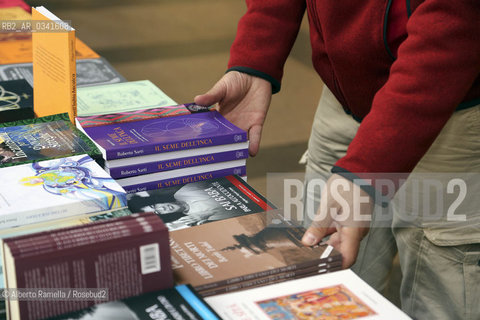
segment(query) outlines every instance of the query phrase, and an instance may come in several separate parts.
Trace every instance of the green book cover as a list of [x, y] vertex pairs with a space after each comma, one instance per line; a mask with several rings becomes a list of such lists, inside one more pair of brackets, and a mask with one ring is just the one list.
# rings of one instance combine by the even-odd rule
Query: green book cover
[[83, 133], [72, 125], [68, 117], [68, 113], [54, 115], [32, 119], [19, 120], [0, 124], [0, 168], [15, 165], [81, 154], [87, 154], [95, 160], [103, 167], [104, 161], [100, 152], [93, 142]]
[[112, 84], [78, 88], [77, 93], [77, 100], [78, 116], [85, 116], [116, 113], [123, 112], [146, 109], [155, 107], [170, 106], [177, 105], [177, 103], [169, 97], [156, 86], [148, 80], [134, 81]]

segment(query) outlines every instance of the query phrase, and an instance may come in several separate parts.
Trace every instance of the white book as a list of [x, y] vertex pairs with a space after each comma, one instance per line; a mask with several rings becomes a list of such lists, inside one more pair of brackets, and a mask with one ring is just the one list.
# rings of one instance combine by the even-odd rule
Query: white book
[[352, 270], [344, 270], [336, 272], [299, 279], [242, 291], [204, 298], [207, 302], [219, 315], [224, 320], [262, 320], [285, 319], [306, 319], [319, 320], [324, 319], [333, 320], [348, 319], [377, 320], [382, 319], [389, 320], [393, 319], [397, 320], [412, 319], [390, 302], [361, 279]]
[[3, 229], [78, 215], [111, 210], [126, 207], [127, 202], [125, 190], [114, 180], [91, 158], [87, 154], [8, 167], [0, 168], [0, 229]]

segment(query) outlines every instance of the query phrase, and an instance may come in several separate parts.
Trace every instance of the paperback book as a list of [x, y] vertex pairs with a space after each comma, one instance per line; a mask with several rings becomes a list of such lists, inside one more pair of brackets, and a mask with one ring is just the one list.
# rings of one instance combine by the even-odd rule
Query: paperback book
[[[126, 82], [125, 78], [120, 74], [103, 58], [98, 58], [96, 59], [82, 59], [76, 61], [76, 70], [77, 74], [76, 77], [77, 87], [82, 87], [86, 86], [108, 84], [113, 83]], [[32, 63], [24, 63], [22, 64], [18, 64], [0, 65], [0, 80], [2, 81], [24, 79], [33, 87], [33, 68]]]
[[181, 104], [183, 105], [165, 106], [122, 112], [117, 112], [109, 114], [102, 114], [87, 116], [80, 116], [76, 118], [76, 124], [79, 129], [90, 127], [106, 125], [120, 123], [137, 121], [149, 119], [183, 115], [193, 113], [209, 111], [209, 107], [200, 106], [193, 103]]
[[164, 221], [170, 231], [186, 228], [194, 225], [198, 225], [248, 214], [262, 212], [276, 207], [272, 204], [239, 176], [232, 175], [161, 189], [142, 192], [127, 195], [129, 209], [133, 212], [154, 212]]
[[119, 179], [115, 179], [125, 190], [128, 193], [133, 193], [143, 191], [158, 189], [171, 186], [205, 180], [234, 174], [242, 176], [246, 176], [246, 159], [238, 160], [200, 165], [179, 169], [142, 175]]
[[63, 157], [81, 154], [87, 154], [103, 166], [103, 158], [101, 153], [92, 141], [70, 123], [67, 113], [56, 115], [5, 123], [0, 123], [0, 168], [3, 167]]
[[250, 214], [170, 232], [170, 242], [172, 254], [172, 265], [175, 281], [180, 284], [189, 283], [200, 293], [235, 283], [294, 270], [298, 270], [316, 266], [320, 269], [320, 264], [341, 260], [341, 254], [332, 247], [325, 245], [310, 247], [305, 246], [300, 242], [305, 229], [294, 224], [284, 218], [280, 210], [270, 210], [265, 212]]
[[392, 319], [403, 320], [410, 319], [407, 315], [382, 296], [350, 270], [345, 270], [322, 275], [318, 275], [237, 292], [204, 298], [222, 319], [237, 320], [264, 320], [287, 319], [335, 320], [354, 319], [388, 320]]
[[45, 290], [57, 288], [80, 288], [102, 289], [105, 294], [82, 298], [66, 300], [66, 295], [53, 296], [48, 300], [18, 300], [7, 298], [7, 312], [10, 319], [39, 319], [58, 315], [87, 307], [99, 302], [116, 300], [172, 287], [173, 283], [170, 260], [168, 230], [160, 219], [155, 214], [134, 215], [78, 226], [5, 239], [2, 246], [3, 253], [5, 281], [7, 289], [22, 288]]
[[[125, 207], [123, 208], [117, 208], [110, 210], [100, 212], [96, 212], [89, 214], [85, 214], [64, 218], [55, 219], [53, 224], [52, 221], [47, 221], [0, 230], [0, 239], [30, 234], [74, 226], [86, 224], [102, 220], [110, 219], [130, 215], [133, 213]], [[1, 254], [0, 257], [0, 290], [5, 288], [3, 276], [3, 264], [1, 260]]]
[[247, 135], [245, 131], [233, 125], [216, 111], [172, 117], [151, 119], [140, 121], [93, 127], [84, 128], [85, 132], [98, 146], [107, 161], [117, 159], [182, 150], [193, 149], [218, 145], [224, 145], [243, 142], [247, 141]]
[[173, 288], [157, 291], [119, 300], [95, 305], [89, 308], [63, 315], [51, 318], [48, 320], [102, 320], [106, 319], [137, 320], [167, 319], [186, 320], [221, 320], [213, 310], [191, 286], [187, 285], [178, 285]]
[[134, 81], [112, 84], [79, 88], [77, 92], [78, 116], [89, 116], [103, 114], [107, 114], [139, 110], [156, 107], [177, 105], [178, 104], [169, 97], [149, 80], [143, 80], [141, 81]]
[[142, 156], [106, 161], [105, 166], [106, 171], [114, 178], [118, 179], [148, 174], [202, 165], [244, 159], [248, 158], [248, 142], [240, 142], [227, 145], [207, 147], [197, 149], [185, 150]]
[[78, 215], [105, 211], [126, 206], [126, 194], [122, 187], [117, 183], [88, 155], [74, 156], [13, 166], [0, 169], [2, 180], [0, 187], [0, 229], [3, 229]]
[[72, 124], [77, 115], [76, 92], [76, 82], [75, 31], [72, 27], [65, 23], [44, 7], [40, 6], [32, 9], [32, 22], [41, 21], [47, 21], [57, 27], [59, 32], [32, 32], [32, 46], [34, 90], [34, 102], [35, 114], [39, 117], [68, 112]]
[[29, 119], [34, 118], [33, 97], [33, 90], [26, 80], [20, 79], [21, 80], [0, 81], [0, 122], [7, 122], [25, 119]]

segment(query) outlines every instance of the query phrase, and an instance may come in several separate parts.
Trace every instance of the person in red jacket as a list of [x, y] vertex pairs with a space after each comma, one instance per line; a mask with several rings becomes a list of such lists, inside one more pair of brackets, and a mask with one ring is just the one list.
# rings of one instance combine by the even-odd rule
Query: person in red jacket
[[[421, 219], [405, 228], [395, 213], [391, 228], [373, 228], [363, 225], [352, 225], [354, 219], [341, 219], [326, 212], [345, 210], [345, 202], [341, 203], [332, 196], [330, 187], [342, 185], [341, 195], [349, 208], [359, 208], [363, 214], [370, 214], [385, 194], [380, 183], [384, 177], [397, 174], [401, 176], [425, 172], [480, 172], [480, 2], [473, 0], [452, 1], [442, 0], [329, 1], [309, 0], [246, 0], [248, 10], [239, 23], [226, 74], [207, 93], [195, 97], [195, 103], [202, 105], [217, 104], [220, 111], [231, 121], [249, 132], [250, 152], [254, 156], [258, 151], [262, 128], [269, 107], [272, 94], [280, 90], [284, 64], [295, 41], [305, 10], [308, 14], [313, 64], [325, 85], [315, 118], [309, 143], [307, 172], [328, 176], [327, 186], [318, 197], [319, 208], [302, 241], [307, 245], [314, 245], [330, 234], [329, 242], [339, 249], [344, 259], [343, 267], [353, 267], [364, 279], [378, 289], [382, 288], [398, 246], [403, 277], [401, 291], [402, 309], [416, 318], [476, 318], [480, 313], [480, 291], [475, 284], [480, 282], [480, 225], [469, 220], [467, 230], [440, 221], [427, 228]], [[394, 178], [395, 191], [402, 184]], [[359, 180], [369, 184], [357, 184]]]

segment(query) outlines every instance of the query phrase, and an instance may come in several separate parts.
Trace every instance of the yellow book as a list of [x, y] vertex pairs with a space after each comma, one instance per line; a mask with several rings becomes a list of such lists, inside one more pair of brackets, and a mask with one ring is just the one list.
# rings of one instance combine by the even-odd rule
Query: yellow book
[[77, 114], [76, 95], [76, 73], [75, 40], [75, 30], [63, 22], [44, 7], [32, 8], [32, 23], [34, 30], [32, 37], [33, 69], [34, 91], [34, 110], [37, 117], [40, 117], [67, 112], [73, 124]]

